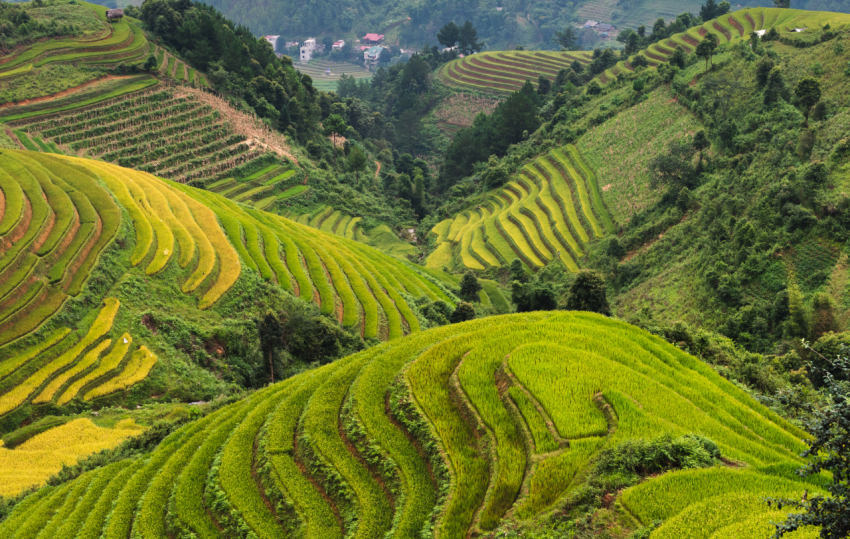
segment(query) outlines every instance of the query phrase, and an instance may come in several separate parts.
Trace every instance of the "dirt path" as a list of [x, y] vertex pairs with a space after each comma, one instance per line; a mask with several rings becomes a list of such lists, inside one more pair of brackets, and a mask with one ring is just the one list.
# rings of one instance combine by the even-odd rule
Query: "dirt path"
[[13, 133], [11, 128], [7, 126], [4, 126], [4, 129], [7, 136], [17, 145], [19, 149], [24, 150], [26, 149], [15, 134]]
[[106, 81], [132, 78], [131, 75], [122, 76], [106, 75], [87, 82], [75, 87], [50, 95], [21, 101], [5, 103], [0, 105], [0, 109], [2, 109], [16, 106], [20, 106], [49, 101], [75, 93], [86, 88]]
[[209, 105], [221, 113], [223, 119], [230, 122], [234, 131], [245, 136], [247, 144], [253, 148], [258, 146], [274, 152], [291, 160], [300, 167], [298, 160], [292, 153], [288, 144], [283, 134], [272, 130], [256, 117], [236, 110], [226, 101], [212, 94], [189, 85], [179, 87], [175, 92], [175, 96], [182, 93], [194, 95], [201, 103]]
[[377, 168], [375, 174], [375, 178], [376, 180], [379, 176], [379, 175], [381, 168], [381, 164], [379, 161], [375, 161]]

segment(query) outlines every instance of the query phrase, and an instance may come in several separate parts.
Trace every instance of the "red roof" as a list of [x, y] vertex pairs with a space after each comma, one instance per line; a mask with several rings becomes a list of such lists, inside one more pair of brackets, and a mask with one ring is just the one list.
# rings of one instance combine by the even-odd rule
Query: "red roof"
[[381, 40], [386, 36], [372, 33], [369, 33], [364, 36], [363, 40], [368, 41], [379, 41]]

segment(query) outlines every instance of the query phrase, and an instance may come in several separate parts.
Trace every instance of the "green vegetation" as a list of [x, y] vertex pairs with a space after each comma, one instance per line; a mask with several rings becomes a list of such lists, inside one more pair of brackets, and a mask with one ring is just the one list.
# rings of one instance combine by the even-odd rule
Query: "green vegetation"
[[319, 90], [330, 92], [337, 92], [337, 85], [340, 79], [343, 75], [351, 78], [358, 82], [362, 80], [368, 81], [375, 73], [367, 70], [360, 65], [344, 62], [337, 62], [320, 59], [315, 59], [306, 64], [298, 64], [297, 70], [310, 76], [313, 80], [313, 85]]
[[[615, 229], [600, 197], [595, 175], [590, 174], [579, 153], [571, 146], [565, 151], [555, 150], [524, 167], [514, 180], [507, 183], [505, 188], [484, 194], [474, 200], [475, 209], [462, 213], [447, 225], [444, 220], [431, 231], [440, 238], [425, 264], [431, 267], [463, 267], [479, 270], [504, 266], [505, 262], [518, 258], [529, 267], [538, 268], [557, 258], [571, 271], [578, 271], [578, 260], [585, 256], [586, 244], [594, 237], [599, 238]], [[456, 263], [446, 259], [446, 252], [458, 251]]]
[[499, 93], [506, 93], [519, 90], [528, 79], [536, 84], [540, 75], [553, 82], [560, 69], [570, 68], [573, 62], [577, 61], [581, 64], [589, 64], [591, 56], [585, 52], [506, 51], [507, 52], [487, 52], [455, 60], [442, 66], [437, 75], [441, 81], [450, 86], [488, 91]]
[[[698, 521], [689, 517], [710, 508], [711, 523], [703, 533], [770, 513], [757, 497], [766, 491], [795, 495], [808, 488], [811, 493], [821, 492], [815, 485], [756, 470], [756, 466], [798, 462], [802, 433], [694, 358], [639, 329], [594, 314], [535, 314], [491, 318], [434, 329], [357, 354], [258, 391], [251, 398], [221, 409], [170, 434], [142, 465], [122, 474], [110, 466], [79, 477], [60, 490], [65, 505], [49, 490], [22, 501], [0, 526], [60, 526], [66, 521], [67, 501], [97, 508], [107, 492], [117, 501], [111, 510], [92, 513], [108, 536], [134, 528], [160, 534], [234, 527], [275, 538], [299, 527], [334, 538], [351, 532], [364, 537], [381, 537], [388, 532], [408, 537], [437, 532], [449, 538], [495, 529], [509, 509], [517, 507], [516, 517], [527, 519], [560, 502], [582, 496], [581, 477], [602, 477], [610, 469], [646, 473], [657, 469], [698, 468], [664, 474], [625, 491], [622, 502], [641, 523], [667, 520], [657, 533], [688, 533]], [[535, 458], [526, 449], [525, 437], [540, 429], [540, 409], [553, 419], [559, 437], [591, 436], [546, 447], [551, 451]], [[724, 458], [734, 458], [754, 467], [743, 470], [714, 465], [719, 450]], [[661, 432], [671, 436], [635, 447], [609, 442], [656, 437]], [[488, 438], [499, 459], [499, 469], [489, 468]], [[523, 402], [519, 415], [507, 399], [507, 393]], [[96, 493], [86, 494], [90, 480], [99, 486]], [[486, 426], [490, 434], [477, 436], [478, 425]], [[202, 496], [210, 488], [224, 497]], [[589, 470], [589, 459], [605, 462]], [[435, 442], [449, 461], [443, 464]], [[597, 402], [614, 410], [607, 415]], [[692, 431], [717, 442], [689, 435]], [[440, 506], [436, 521], [428, 518]]]

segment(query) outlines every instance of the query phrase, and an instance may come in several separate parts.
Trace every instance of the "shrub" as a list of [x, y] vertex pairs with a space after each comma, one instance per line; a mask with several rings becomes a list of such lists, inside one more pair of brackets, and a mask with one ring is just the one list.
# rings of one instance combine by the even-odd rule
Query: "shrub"
[[708, 438], [695, 434], [688, 434], [677, 437], [667, 434], [652, 440], [636, 439], [626, 440], [611, 448], [601, 451], [596, 466], [596, 473], [625, 473], [643, 476], [673, 469], [705, 468], [716, 464], [721, 456], [718, 446]]

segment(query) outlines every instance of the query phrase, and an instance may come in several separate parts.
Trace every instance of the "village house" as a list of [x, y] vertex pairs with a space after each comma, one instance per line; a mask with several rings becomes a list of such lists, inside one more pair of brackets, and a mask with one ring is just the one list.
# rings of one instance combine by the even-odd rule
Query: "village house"
[[300, 48], [300, 63], [308, 63], [313, 57], [313, 55], [316, 50], [316, 42], [315, 38], [308, 38]]
[[343, 40], [339, 40], [335, 42], [334, 42], [332, 46], [333, 51], [334, 50], [341, 50], [345, 45], [345, 41]]
[[123, 18], [123, 9], [108, 9], [106, 12], [107, 19], [110, 21], [119, 19]]
[[378, 34], [372, 33], [368, 33], [363, 37], [362, 41], [364, 44], [377, 45], [383, 42], [385, 37], [386, 36]]
[[364, 61], [366, 66], [373, 67], [377, 66], [380, 60], [381, 55], [385, 49], [384, 47], [380, 46], [374, 46], [367, 49], [364, 53]]

